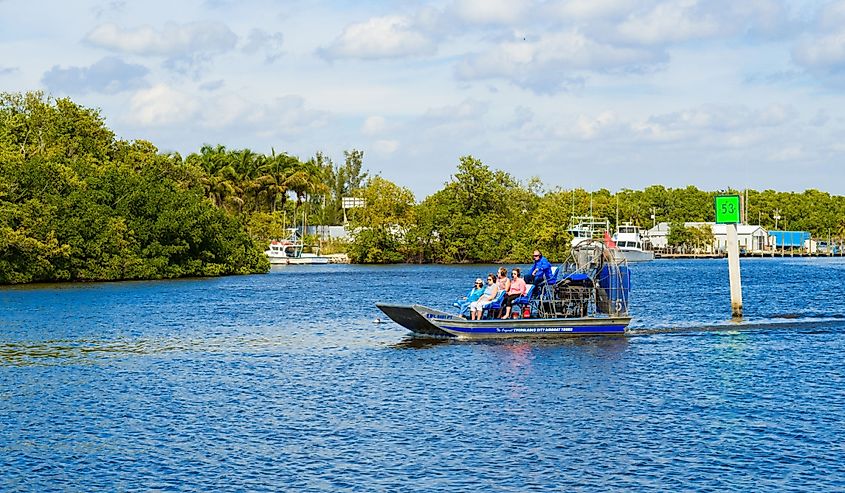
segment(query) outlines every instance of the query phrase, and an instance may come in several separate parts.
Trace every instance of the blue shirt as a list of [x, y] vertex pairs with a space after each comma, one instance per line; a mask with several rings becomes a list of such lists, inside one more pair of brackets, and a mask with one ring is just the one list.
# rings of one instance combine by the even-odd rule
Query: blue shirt
[[540, 280], [544, 278], [548, 280], [552, 278], [551, 265], [549, 261], [543, 256], [535, 261], [530, 272], [534, 275], [534, 284], [536, 285]]
[[477, 301], [481, 296], [484, 292], [484, 288], [483, 287], [480, 287], [472, 289], [468, 296], [466, 301], [469, 302]]

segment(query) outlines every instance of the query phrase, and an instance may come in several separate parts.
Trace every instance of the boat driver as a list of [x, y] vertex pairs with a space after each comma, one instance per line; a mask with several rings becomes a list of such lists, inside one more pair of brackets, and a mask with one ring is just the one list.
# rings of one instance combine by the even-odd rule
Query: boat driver
[[525, 275], [524, 279], [527, 284], [534, 284], [538, 286], [547, 282], [552, 279], [551, 263], [543, 256], [539, 250], [534, 250], [533, 255], [534, 264], [527, 275]]

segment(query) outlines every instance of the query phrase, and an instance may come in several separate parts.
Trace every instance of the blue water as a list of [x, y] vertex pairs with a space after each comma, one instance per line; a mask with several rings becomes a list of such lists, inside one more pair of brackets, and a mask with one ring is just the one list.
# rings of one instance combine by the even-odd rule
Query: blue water
[[470, 343], [415, 340], [394, 323], [375, 324], [375, 301], [416, 302], [442, 308], [494, 266], [282, 267], [267, 275], [178, 281], [0, 287], [0, 490], [5, 491], [583, 491], [845, 491], [845, 260], [790, 258], [742, 260], [746, 322], [730, 323], [726, 261], [659, 261], [633, 266], [633, 335], [624, 337]]

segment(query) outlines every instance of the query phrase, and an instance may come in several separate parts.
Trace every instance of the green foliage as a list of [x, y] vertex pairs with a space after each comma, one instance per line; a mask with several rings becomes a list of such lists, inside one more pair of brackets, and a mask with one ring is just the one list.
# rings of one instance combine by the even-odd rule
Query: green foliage
[[550, 261], [563, 261], [568, 253], [572, 238], [572, 234], [567, 231], [571, 218], [571, 209], [570, 194], [562, 191], [556, 191], [547, 194], [540, 199], [537, 209], [530, 217], [529, 237], [533, 240], [520, 252], [521, 256], [512, 260], [524, 262], [531, 258], [531, 254], [534, 249], [539, 249]]
[[178, 155], [160, 155], [153, 145], [145, 141], [127, 142], [116, 140], [97, 112], [79, 106], [65, 99], [54, 101], [38, 93], [0, 95], [0, 279], [0, 283], [70, 280], [109, 280], [165, 278], [265, 272], [269, 267], [262, 248], [247, 235], [241, 219], [205, 200], [200, 183], [207, 181], [202, 169], [183, 162]]
[[393, 263], [402, 262], [404, 258], [400, 251], [400, 241], [388, 230], [381, 228], [375, 228], [373, 229], [365, 229], [356, 233], [355, 238], [347, 251], [347, 254], [352, 262], [359, 263]]
[[[82, 107], [67, 99], [53, 99], [36, 92], [24, 94], [0, 94], [0, 283], [64, 280], [104, 280], [164, 278], [262, 272], [270, 268], [263, 253], [268, 240], [287, 236], [287, 227], [305, 224], [339, 224], [344, 218], [340, 199], [351, 196], [365, 199], [366, 207], [348, 211], [354, 241], [330, 245], [333, 250], [347, 248], [352, 261], [370, 263], [399, 262], [529, 262], [531, 251], [538, 248], [553, 261], [561, 261], [568, 254], [571, 236], [568, 231], [573, 214], [610, 218], [613, 229], [619, 219], [646, 227], [663, 220], [672, 223], [669, 244], [703, 248], [713, 242], [710, 228], [685, 228], [682, 223], [714, 220], [713, 193], [692, 186], [676, 189], [655, 185], [639, 190], [545, 190], [537, 177], [524, 184], [470, 156], [461, 157], [449, 182], [418, 205], [411, 192], [379, 176], [369, 177], [364, 170], [362, 151], [346, 151], [340, 166], [319, 152], [307, 161], [283, 152], [266, 155], [247, 150], [208, 145], [182, 159], [178, 154], [161, 154], [150, 141], [118, 141], [97, 111]], [[845, 238], [845, 198], [810, 189], [801, 193], [752, 190], [748, 191], [747, 222], [773, 229], [810, 231], [816, 238]]]
[[335, 166], [332, 161], [318, 152], [314, 160], [322, 170], [328, 192], [325, 196], [324, 205], [320, 210], [323, 224], [339, 224], [343, 219], [342, 198], [354, 196], [357, 190], [363, 187], [369, 174], [362, 170], [363, 164], [363, 152], [359, 150], [344, 151], [345, 161], [343, 165]]
[[358, 192], [357, 196], [364, 199], [365, 206], [358, 211], [352, 223], [353, 227], [388, 228], [394, 226], [404, 228], [409, 224], [411, 217], [411, 211], [415, 202], [413, 194], [406, 188], [402, 188], [378, 175], [368, 180], [365, 187]]
[[670, 223], [670, 228], [667, 237], [667, 243], [671, 246], [675, 247], [683, 245], [693, 245], [694, 235], [692, 228], [685, 227], [684, 222], [678, 221]]
[[711, 225], [701, 225], [690, 228], [692, 236], [691, 241], [693, 246], [700, 249], [705, 249], [710, 246], [712, 246], [715, 240], [715, 239]]
[[512, 237], [512, 215], [509, 200], [510, 190], [517, 185], [509, 175], [500, 171], [492, 171], [480, 161], [470, 156], [461, 157], [455, 177], [440, 191], [427, 198], [421, 205], [421, 215], [427, 218], [426, 225], [431, 229], [417, 232], [417, 236], [425, 235], [437, 238], [438, 243], [435, 260], [448, 263], [461, 262], [479, 262], [495, 258], [505, 258], [514, 244]]
[[[714, 192], [703, 191], [693, 186], [677, 189], [654, 185], [642, 190], [622, 190], [615, 194], [603, 188], [592, 193], [582, 189], [542, 191], [536, 178], [524, 186], [505, 173], [492, 170], [476, 159], [466, 156], [461, 159], [452, 180], [442, 188], [408, 211], [409, 217], [402, 220], [402, 234], [390, 236], [383, 232], [359, 236], [350, 247], [356, 250], [353, 261], [381, 262], [400, 257], [403, 261], [456, 263], [471, 262], [497, 262], [522, 263], [529, 262], [531, 251], [537, 248], [553, 261], [561, 261], [568, 255], [571, 238], [569, 231], [572, 215], [590, 215], [609, 218], [613, 230], [619, 220], [649, 227], [654, 222], [667, 221], [672, 224], [668, 240], [670, 245], [706, 250], [714, 242], [711, 226], [685, 227], [683, 222], [705, 222], [714, 220]], [[759, 222], [764, 228], [775, 229], [774, 214], [780, 213], [779, 228], [808, 230], [819, 238], [826, 238], [828, 233], [835, 239], [845, 237], [845, 198], [811, 190], [799, 194], [768, 191], [748, 191], [748, 223]], [[355, 222], [361, 228], [400, 223], [386, 209], [372, 208]], [[368, 247], [378, 253], [367, 255]]]
[[355, 232], [353, 241], [347, 253], [352, 261], [363, 263], [392, 263], [404, 260], [407, 256], [402, 252], [407, 233], [413, 217], [414, 197], [410, 190], [398, 186], [378, 175], [368, 180], [366, 186], [357, 191], [357, 195], [364, 200], [364, 207], [357, 210], [351, 225]]

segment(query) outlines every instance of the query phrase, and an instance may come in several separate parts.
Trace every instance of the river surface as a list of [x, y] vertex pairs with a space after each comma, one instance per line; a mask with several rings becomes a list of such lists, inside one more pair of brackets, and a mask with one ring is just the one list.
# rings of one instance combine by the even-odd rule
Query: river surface
[[375, 301], [416, 302], [443, 309], [494, 266], [296, 266], [275, 268], [267, 275], [154, 282], [42, 285], [0, 288], [0, 491], [357, 491], [411, 492], [506, 491], [844, 491], [845, 480], [845, 260], [789, 259], [742, 259], [745, 322], [731, 323], [726, 260], [663, 260], [633, 266], [632, 335], [550, 341], [443, 342], [414, 339], [394, 322], [376, 324]]

